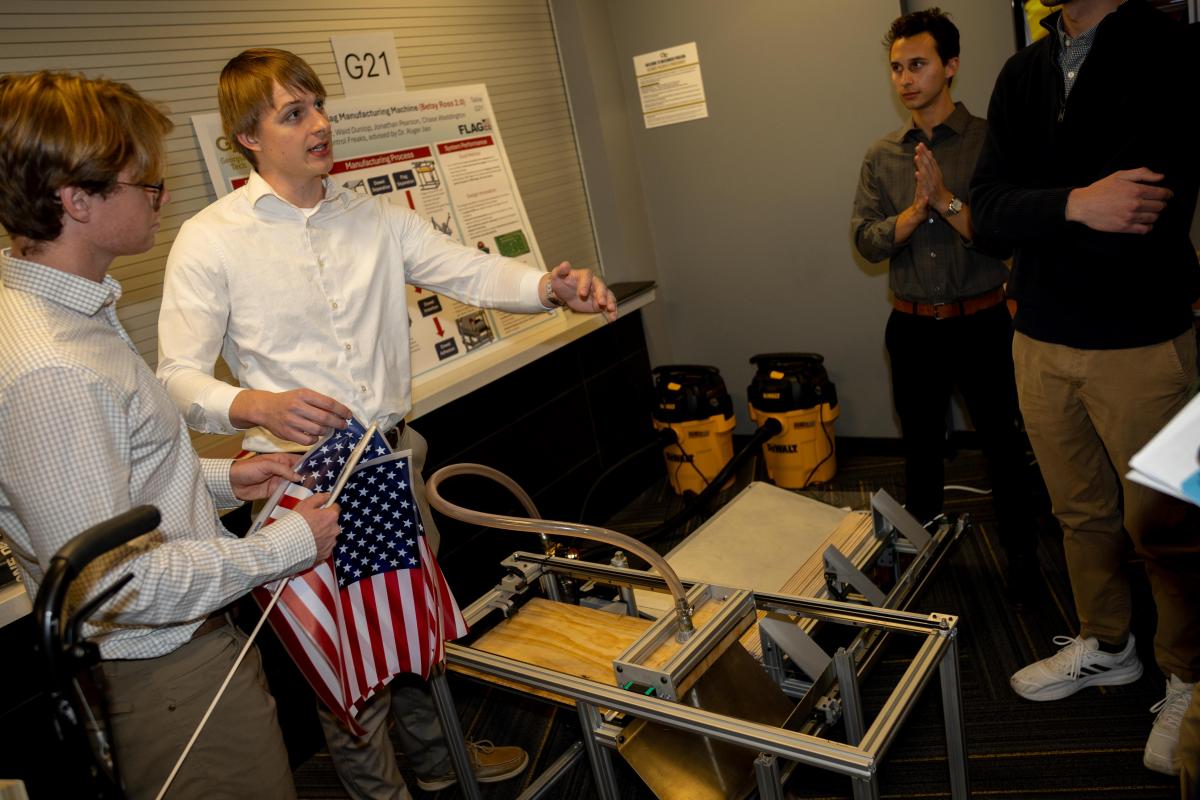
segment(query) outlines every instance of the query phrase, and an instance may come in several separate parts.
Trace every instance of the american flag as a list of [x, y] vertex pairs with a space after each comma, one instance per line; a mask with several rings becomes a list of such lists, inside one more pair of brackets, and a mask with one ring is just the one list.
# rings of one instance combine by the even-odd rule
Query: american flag
[[[363, 733], [354, 719], [362, 704], [398, 674], [408, 672], [427, 677], [432, 667], [444, 659], [444, 642], [466, 635], [467, 626], [426, 541], [421, 513], [413, 495], [410, 452], [393, 453], [377, 432], [338, 498], [342, 533], [330, 559], [290, 579], [269, 621], [320, 699], [354, 732]], [[353, 419], [348, 427], [315, 446], [301, 462], [296, 471], [315, 480], [315, 491], [330, 491], [351, 451], [364, 434], [363, 426]], [[263, 522], [267, 525], [313, 492], [292, 483]], [[272, 594], [268, 587], [259, 587], [254, 595], [265, 608]]]

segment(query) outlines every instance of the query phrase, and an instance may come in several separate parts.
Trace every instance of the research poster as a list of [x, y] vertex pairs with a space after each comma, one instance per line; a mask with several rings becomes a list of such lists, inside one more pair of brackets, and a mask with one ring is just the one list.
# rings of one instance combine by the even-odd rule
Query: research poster
[[[544, 269], [537, 244], [510, 168], [485, 85], [465, 86], [328, 99], [326, 107], [333, 133], [335, 163], [330, 174], [334, 181], [360, 194], [378, 196], [411, 209], [442, 233], [469, 246], [511, 257]], [[419, 375], [513, 333], [546, 322], [552, 314], [513, 314], [471, 307], [446, 296], [408, 286], [408, 304], [413, 374]], [[219, 197], [245, 184], [251, 166], [223, 136], [218, 113], [208, 113], [192, 118], [214, 189]]]

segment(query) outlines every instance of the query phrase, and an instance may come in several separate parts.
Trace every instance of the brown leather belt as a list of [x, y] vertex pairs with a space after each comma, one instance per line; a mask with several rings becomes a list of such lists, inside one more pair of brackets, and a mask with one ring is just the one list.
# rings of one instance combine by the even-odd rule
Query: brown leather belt
[[231, 616], [223, 609], [209, 616], [192, 634], [189, 641], [197, 639], [207, 634], [215, 631], [232, 623]]
[[402, 419], [396, 426], [383, 434], [386, 441], [394, 448], [398, 448], [400, 439], [404, 433], [406, 422]]
[[988, 292], [961, 300], [944, 303], [919, 303], [893, 297], [892, 306], [900, 312], [939, 319], [945, 319], [970, 315], [990, 308], [1005, 302], [1006, 296], [1003, 286]]

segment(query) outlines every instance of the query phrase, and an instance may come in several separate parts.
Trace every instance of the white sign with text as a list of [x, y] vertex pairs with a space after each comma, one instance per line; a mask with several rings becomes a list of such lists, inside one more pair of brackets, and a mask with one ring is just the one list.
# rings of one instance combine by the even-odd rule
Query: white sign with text
[[405, 91], [405, 85], [396, 53], [394, 37], [390, 31], [333, 36], [330, 40], [345, 96]]

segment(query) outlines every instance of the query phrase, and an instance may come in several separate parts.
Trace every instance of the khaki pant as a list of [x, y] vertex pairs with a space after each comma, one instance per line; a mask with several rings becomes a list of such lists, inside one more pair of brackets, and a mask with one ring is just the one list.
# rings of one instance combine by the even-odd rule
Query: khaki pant
[[1085, 350], [1037, 341], [1017, 332], [1012, 347], [1021, 411], [1057, 517], [1063, 528], [1067, 564], [1082, 634], [1110, 644], [1123, 643], [1130, 631], [1131, 599], [1125, 566], [1130, 545], [1144, 561], [1159, 616], [1154, 650], [1161, 670], [1190, 683], [1200, 677], [1200, 527], [1193, 507], [1125, 479], [1129, 459], [1186, 404], [1188, 390], [1196, 375], [1196, 339], [1191, 330], [1170, 341], [1144, 347], [1110, 350]]
[[426, 490], [423, 475], [428, 446], [424, 437], [407, 424], [399, 439], [397, 450], [402, 451], [408, 449], [412, 450], [413, 493], [420, 509], [425, 527], [426, 538], [430, 551], [436, 555], [440, 545], [440, 535], [426, 496]]
[[1181, 800], [1200, 800], [1200, 682], [1192, 692], [1190, 705], [1186, 712], [1180, 729], [1179, 752], [1181, 763]]
[[347, 793], [354, 800], [412, 800], [398, 767], [388, 728], [389, 715], [395, 721], [395, 732], [410, 768], [422, 779], [436, 778], [451, 773], [453, 769], [441, 724], [426, 684], [415, 676], [401, 675], [366, 703], [356, 720], [367, 731], [363, 737], [353, 736], [322, 704], [318, 706], [319, 716], [335, 770]]
[[[130, 800], [155, 797], [246, 641], [246, 636], [231, 624], [188, 642], [165, 656], [140, 660], [117, 660], [100, 662], [107, 686], [115, 752]], [[250, 649], [166, 795], [169, 800], [295, 798], [295, 793], [286, 750], [277, 722], [274, 699], [269, 695], [256, 648]]]

